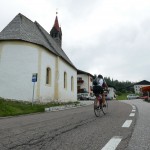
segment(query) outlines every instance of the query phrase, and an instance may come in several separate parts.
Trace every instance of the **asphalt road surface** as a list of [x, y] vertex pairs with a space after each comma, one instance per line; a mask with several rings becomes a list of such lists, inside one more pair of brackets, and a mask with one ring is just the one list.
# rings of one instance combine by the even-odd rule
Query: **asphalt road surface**
[[137, 116], [136, 123], [136, 124], [134, 128], [134, 131], [128, 146], [127, 149], [128, 150], [150, 150], [150, 103], [144, 101], [140, 99], [136, 100], [130, 100], [122, 101], [131, 105], [133, 105], [137, 108], [135, 109], [136, 111]]
[[[117, 101], [113, 100], [114, 101], [109, 101], [109, 112], [105, 115], [100, 116], [102, 117], [95, 117], [93, 110], [93, 105], [89, 105], [84, 107], [54, 112], [50, 112], [31, 115], [27, 115], [23, 116], [0, 119], [0, 150], [102, 150], [123, 150], [128, 148], [128, 144], [130, 144], [130, 140], [132, 136], [136, 136], [136, 132], [132, 135], [138, 114], [136, 111], [134, 116], [130, 116], [134, 108], [134, 104], [125, 104], [126, 101], [122, 102]], [[131, 146], [133, 141], [133, 143], [138, 141], [131, 140]]]

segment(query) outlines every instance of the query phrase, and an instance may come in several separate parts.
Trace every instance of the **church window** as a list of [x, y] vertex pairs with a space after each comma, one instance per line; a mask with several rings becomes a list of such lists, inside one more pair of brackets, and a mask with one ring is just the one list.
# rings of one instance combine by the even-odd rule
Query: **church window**
[[50, 85], [51, 83], [51, 70], [48, 66], [46, 69], [46, 84]]
[[68, 73], [64, 72], [64, 88], [67, 89], [67, 74]]
[[71, 91], [74, 91], [74, 79], [72, 75], [71, 80]]

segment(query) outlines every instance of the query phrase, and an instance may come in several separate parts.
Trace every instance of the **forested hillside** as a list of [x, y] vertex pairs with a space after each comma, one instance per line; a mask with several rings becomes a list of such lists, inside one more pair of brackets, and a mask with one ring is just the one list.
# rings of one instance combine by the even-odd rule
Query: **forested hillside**
[[[133, 88], [134, 82], [126, 81], [120, 81], [112, 79], [109, 77], [104, 77], [105, 81], [107, 82], [108, 86], [111, 86], [115, 88], [118, 94], [120, 93], [133, 92]], [[95, 74], [94, 76], [94, 80], [96, 76], [97, 77]]]

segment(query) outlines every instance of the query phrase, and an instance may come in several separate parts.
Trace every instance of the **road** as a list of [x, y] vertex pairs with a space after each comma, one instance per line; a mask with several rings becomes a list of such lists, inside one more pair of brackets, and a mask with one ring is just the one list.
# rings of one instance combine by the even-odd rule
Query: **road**
[[122, 101], [125, 103], [136, 106], [137, 117], [136, 121], [136, 125], [135, 125], [133, 134], [131, 138], [128, 146], [126, 150], [150, 150], [150, 103], [144, 101], [140, 99], [136, 100], [131, 100], [127, 101], [129, 100]]
[[[127, 104], [127, 101], [122, 102], [116, 101], [109, 101], [109, 112], [105, 115], [100, 116], [102, 117], [95, 117], [93, 111], [93, 105], [72, 109], [61, 111], [44, 113], [14, 117], [10, 118], [0, 119], [0, 150], [101, 150], [99, 149], [108, 150], [109, 145], [110, 143], [111, 150], [115, 149], [118, 150], [123, 150], [128, 148], [128, 144], [131, 148], [130, 143], [132, 146], [132, 140], [130, 141], [131, 137], [134, 138], [134, 134], [132, 135], [135, 126], [138, 113], [136, 112], [134, 117], [129, 116], [133, 110], [132, 105], [136, 105], [133, 103]], [[126, 120], [132, 120], [131, 126], [127, 127], [123, 127]], [[113, 148], [115, 141], [111, 145], [111, 140], [120, 138], [120, 141], [116, 144], [116, 148]]]

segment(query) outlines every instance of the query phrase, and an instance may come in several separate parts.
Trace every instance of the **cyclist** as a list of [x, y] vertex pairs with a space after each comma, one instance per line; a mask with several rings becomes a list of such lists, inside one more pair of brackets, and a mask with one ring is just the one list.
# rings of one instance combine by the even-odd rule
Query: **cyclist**
[[98, 78], [96, 79], [97, 81], [97, 86], [101, 87], [100, 88], [100, 92], [102, 95], [102, 101], [103, 107], [106, 107], [106, 103], [105, 96], [104, 89], [108, 90], [108, 87], [106, 81], [104, 80], [102, 75], [98, 75]]

